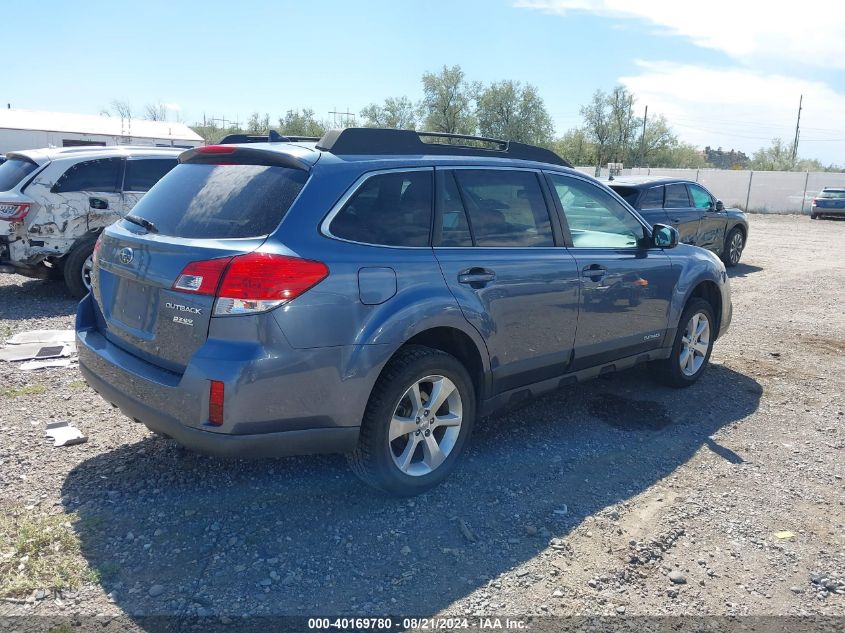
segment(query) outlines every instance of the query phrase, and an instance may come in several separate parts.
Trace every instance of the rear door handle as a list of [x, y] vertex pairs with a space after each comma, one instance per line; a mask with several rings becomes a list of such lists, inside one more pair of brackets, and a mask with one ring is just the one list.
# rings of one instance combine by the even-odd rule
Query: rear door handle
[[597, 264], [593, 264], [582, 269], [582, 276], [590, 279], [594, 281], [600, 281], [606, 276], [607, 272], [607, 267]]
[[674, 223], [680, 223], [681, 219], [682, 218], [673, 218], [670, 220]]
[[495, 272], [486, 268], [474, 267], [461, 271], [458, 275], [458, 282], [462, 284], [479, 285], [484, 285], [495, 280]]

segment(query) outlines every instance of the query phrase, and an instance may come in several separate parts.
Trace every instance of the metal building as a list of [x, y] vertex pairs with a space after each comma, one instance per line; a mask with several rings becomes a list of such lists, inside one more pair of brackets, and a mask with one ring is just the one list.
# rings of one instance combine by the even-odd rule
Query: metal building
[[146, 145], [162, 147], [193, 147], [203, 144], [203, 139], [186, 125], [181, 123], [92, 115], [51, 112], [20, 109], [0, 109], [0, 154], [18, 150], [52, 147], [127, 145]]

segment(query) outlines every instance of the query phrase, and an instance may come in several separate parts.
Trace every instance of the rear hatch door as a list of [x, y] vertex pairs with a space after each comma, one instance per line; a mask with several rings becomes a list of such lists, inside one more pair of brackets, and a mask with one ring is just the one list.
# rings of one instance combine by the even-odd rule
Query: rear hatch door
[[816, 207], [823, 209], [845, 209], [845, 189], [841, 190], [827, 190], [820, 193], [816, 200]]
[[[98, 325], [110, 342], [162, 368], [181, 373], [196, 350], [206, 341], [214, 304], [215, 285], [230, 258], [257, 249], [277, 226], [308, 180], [308, 165], [302, 161], [286, 160], [277, 151], [264, 156], [251, 148], [245, 152], [239, 146], [210, 146], [184, 154], [181, 163], [154, 186], [127, 217], [108, 228], [103, 234], [97, 253], [91, 288], [99, 311]], [[200, 288], [200, 293], [174, 288], [178, 278], [185, 288]], [[190, 264], [194, 264], [190, 278], [180, 276]], [[216, 147], [235, 150], [214, 154]]]

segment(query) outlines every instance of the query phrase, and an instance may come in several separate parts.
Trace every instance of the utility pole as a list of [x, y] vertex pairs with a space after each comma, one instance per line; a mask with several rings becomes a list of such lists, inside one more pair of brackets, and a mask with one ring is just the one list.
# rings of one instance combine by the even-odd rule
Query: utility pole
[[327, 113], [333, 116], [333, 125], [338, 128], [338, 122], [340, 127], [348, 127], [351, 120], [354, 123], [355, 114], [348, 111], [348, 105], [346, 111], [347, 112], [338, 112], [336, 109]]
[[638, 167], [642, 167], [644, 159], [645, 143], [645, 137], [647, 118], [648, 107], [646, 104], [643, 120], [643, 126], [642, 131], [640, 152], [639, 163]]
[[792, 155], [792, 164], [794, 165], [797, 160], [797, 150], [799, 141], [800, 131], [800, 121], [803, 99], [803, 95], [801, 95], [799, 101], [799, 105], [796, 126], [795, 135], [793, 144]]

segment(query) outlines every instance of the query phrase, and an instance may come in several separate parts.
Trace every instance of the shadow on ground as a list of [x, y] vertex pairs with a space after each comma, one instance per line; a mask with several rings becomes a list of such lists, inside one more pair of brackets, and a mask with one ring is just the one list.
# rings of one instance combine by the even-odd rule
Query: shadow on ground
[[9, 320], [29, 320], [46, 317], [62, 316], [75, 314], [78, 300], [72, 298], [63, 282], [59, 281], [32, 279], [16, 276], [23, 283], [0, 285], [0, 319]]
[[763, 270], [763, 268], [758, 266], [748, 264], [740, 262], [736, 266], [727, 268], [727, 273], [730, 278], [745, 277], [749, 275]]
[[[563, 538], [587, 516], [637, 495], [680, 466], [705, 445], [733, 465], [755, 458], [722, 449], [709, 437], [721, 428], [739, 422], [757, 408], [762, 390], [756, 381], [722, 366], [712, 366], [697, 385], [684, 391], [655, 386], [643, 372], [632, 371], [588, 383], [481, 421], [462, 465], [446, 484], [414, 500], [396, 500], [368, 490], [350, 474], [341, 456], [281, 459], [256, 462], [228, 462], [184, 452], [167, 439], [151, 438], [84, 461], [66, 477], [62, 497], [67, 510], [76, 511], [83, 552], [116, 603], [143, 628], [145, 615], [206, 616], [341, 614], [433, 614], [547, 549], [552, 538]], [[566, 506], [567, 514], [554, 513]]]

